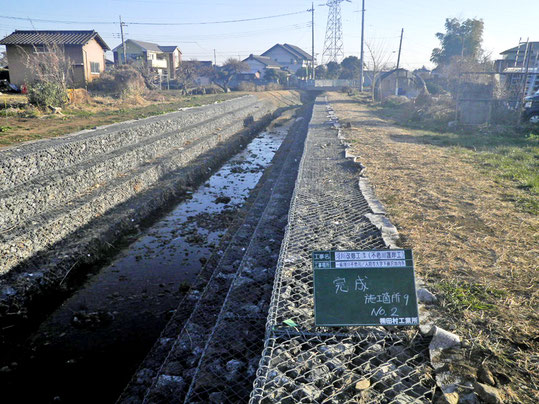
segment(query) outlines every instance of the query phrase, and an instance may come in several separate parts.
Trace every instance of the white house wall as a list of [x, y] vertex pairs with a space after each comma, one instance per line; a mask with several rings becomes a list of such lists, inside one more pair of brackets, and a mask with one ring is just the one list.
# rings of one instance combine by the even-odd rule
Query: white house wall
[[297, 59], [291, 54], [287, 51], [280, 47], [277, 47], [268, 52], [265, 52], [265, 56], [269, 57], [283, 66], [292, 73], [294, 73], [300, 68], [304, 66], [303, 61]]
[[257, 61], [253, 59], [248, 59], [250, 60], [245, 60], [245, 63], [248, 65], [250, 70], [242, 73], [249, 73], [253, 74], [257, 72], [261, 72], [263, 75], [266, 65]]

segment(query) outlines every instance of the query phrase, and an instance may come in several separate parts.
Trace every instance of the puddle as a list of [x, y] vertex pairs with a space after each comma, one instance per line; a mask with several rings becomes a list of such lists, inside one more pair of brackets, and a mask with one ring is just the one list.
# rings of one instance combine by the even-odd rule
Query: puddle
[[[289, 128], [290, 123], [259, 135], [241, 152], [232, 158], [206, 182], [191, 194], [191, 198], [181, 203], [165, 217], [141, 234], [139, 238], [127, 248], [119, 253], [112, 263], [95, 275], [45, 321], [31, 340], [33, 356], [27, 363], [17, 364], [11, 375], [14, 391], [22, 401], [26, 393], [42, 402], [114, 402], [162, 330], [181, 297], [180, 291], [196, 276], [219, 242], [238, 209], [243, 205], [281, 144]], [[33, 385], [31, 389], [24, 389], [29, 384]]]

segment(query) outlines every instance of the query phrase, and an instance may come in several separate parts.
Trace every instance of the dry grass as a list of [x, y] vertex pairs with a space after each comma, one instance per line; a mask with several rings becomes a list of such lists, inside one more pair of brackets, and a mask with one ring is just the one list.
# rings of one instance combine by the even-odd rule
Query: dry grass
[[377, 116], [367, 104], [339, 93], [329, 93], [329, 98], [341, 120], [352, 124], [350, 129], [344, 129], [362, 163], [367, 167], [367, 174], [375, 186], [377, 195], [386, 206], [393, 222], [400, 231], [405, 245], [414, 249], [417, 273], [441, 299], [441, 304], [437, 307], [443, 327], [453, 330], [469, 342], [467, 357], [474, 370], [481, 363], [487, 363], [495, 373], [503, 374], [511, 380], [504, 388], [509, 401], [534, 403], [539, 401], [538, 388], [539, 378], [538, 355], [539, 350], [538, 283], [537, 274], [539, 221], [536, 215], [518, 208], [512, 195], [521, 191], [510, 181], [494, 181], [495, 174], [487, 176], [469, 156], [446, 147], [418, 142], [414, 129], [405, 129]]
[[[124, 99], [118, 99], [107, 97], [91, 97], [86, 101], [70, 105], [62, 111], [63, 115], [56, 115], [43, 113], [30, 106], [22, 108], [9, 108], [0, 110], [0, 147], [12, 145], [17, 143], [54, 137], [98, 126], [156, 115], [175, 111], [179, 108], [205, 105], [245, 95], [247, 93], [237, 92], [222, 94], [194, 95], [184, 96], [178, 91], [156, 91], [147, 94], [143, 97], [137, 96]], [[299, 95], [296, 91], [267, 91], [253, 94], [258, 97], [271, 100], [276, 106], [284, 106], [298, 103]], [[27, 97], [19, 96], [9, 98], [9, 102], [24, 101]]]

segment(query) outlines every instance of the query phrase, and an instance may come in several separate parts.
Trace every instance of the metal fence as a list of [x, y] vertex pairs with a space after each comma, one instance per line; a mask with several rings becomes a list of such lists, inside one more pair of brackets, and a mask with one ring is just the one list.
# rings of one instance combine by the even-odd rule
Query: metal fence
[[360, 80], [346, 80], [342, 79], [328, 80], [322, 80], [316, 79], [318, 80], [310, 80], [300, 81], [299, 87], [309, 89], [314, 89], [321, 88], [319, 89], [330, 88], [340, 88], [344, 87], [359, 88], [360, 86]]

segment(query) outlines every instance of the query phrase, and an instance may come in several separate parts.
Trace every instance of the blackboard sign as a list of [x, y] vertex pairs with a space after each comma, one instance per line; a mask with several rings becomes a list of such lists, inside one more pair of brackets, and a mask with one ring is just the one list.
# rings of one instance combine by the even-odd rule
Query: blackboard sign
[[419, 324], [412, 250], [368, 250], [366, 251], [313, 251], [315, 322], [316, 326], [417, 326]]

